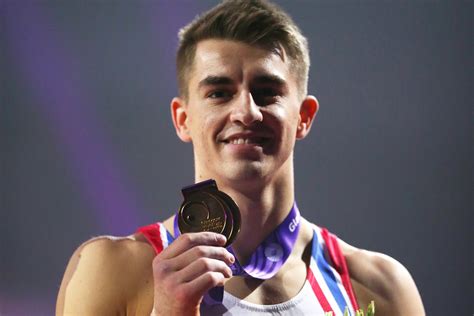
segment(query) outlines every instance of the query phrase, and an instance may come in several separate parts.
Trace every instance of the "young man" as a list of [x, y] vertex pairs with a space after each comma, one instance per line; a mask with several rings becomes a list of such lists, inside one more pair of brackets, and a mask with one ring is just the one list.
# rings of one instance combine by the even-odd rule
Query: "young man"
[[[424, 315], [423, 305], [415, 284], [407, 270], [398, 262], [384, 255], [354, 248], [300, 217], [294, 200], [293, 151], [296, 140], [307, 137], [318, 109], [317, 98], [306, 94], [309, 60], [306, 40], [288, 16], [280, 9], [264, 1], [229, 1], [221, 4], [194, 21], [181, 31], [177, 60], [180, 95], [171, 101], [172, 118], [179, 139], [193, 144], [196, 183], [211, 179], [237, 203], [241, 214], [241, 231], [230, 248], [224, 248], [225, 236], [210, 232], [178, 233], [174, 215], [163, 222], [142, 228], [134, 235], [123, 238], [96, 238], [82, 245], [74, 254], [66, 270], [59, 294], [56, 313], [60, 315], [192, 315], [251, 314], [326, 315], [329, 311], [341, 316], [347, 308], [352, 316], [359, 307], [365, 307], [374, 300], [378, 315]], [[220, 290], [223, 297], [211, 296]]]

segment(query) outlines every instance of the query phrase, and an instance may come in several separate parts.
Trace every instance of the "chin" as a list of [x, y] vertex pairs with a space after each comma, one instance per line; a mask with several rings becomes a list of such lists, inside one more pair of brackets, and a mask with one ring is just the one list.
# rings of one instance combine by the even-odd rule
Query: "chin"
[[230, 183], [235, 182], [240, 182], [238, 183], [247, 182], [253, 182], [261, 180], [266, 177], [265, 169], [261, 162], [246, 162], [241, 164], [229, 166], [223, 165], [222, 169], [218, 172], [222, 179], [227, 179]]

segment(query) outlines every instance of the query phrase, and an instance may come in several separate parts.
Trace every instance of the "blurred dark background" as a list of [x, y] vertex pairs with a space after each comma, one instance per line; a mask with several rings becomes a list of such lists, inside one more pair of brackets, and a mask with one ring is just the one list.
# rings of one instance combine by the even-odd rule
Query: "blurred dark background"
[[[181, 201], [180, 188], [193, 182], [192, 150], [189, 144], [180, 143], [170, 121], [169, 102], [176, 93], [174, 61], [178, 30], [200, 12], [212, 6], [217, 1], [110, 1], [0, 0], [0, 210], [1, 244], [0, 315], [51, 315], [64, 269], [73, 250], [90, 237], [104, 234], [128, 235], [138, 227], [164, 218], [174, 212]], [[312, 60], [309, 91], [320, 99], [321, 108], [310, 137], [298, 143], [295, 153], [297, 200], [305, 218], [328, 228], [355, 246], [386, 253], [402, 262], [411, 272], [419, 288], [428, 315], [469, 315], [473, 313], [472, 200], [472, 37], [473, 1], [278, 1], [293, 17], [309, 40]]]

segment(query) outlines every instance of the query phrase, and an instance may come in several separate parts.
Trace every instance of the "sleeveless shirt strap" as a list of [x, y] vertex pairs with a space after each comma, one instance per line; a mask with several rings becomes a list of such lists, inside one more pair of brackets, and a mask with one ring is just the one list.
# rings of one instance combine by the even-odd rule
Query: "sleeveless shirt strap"
[[352, 286], [349, 275], [349, 273], [344, 255], [343, 255], [337, 240], [337, 236], [329, 232], [326, 228], [321, 228], [321, 234], [327, 246], [328, 252], [331, 260], [336, 271], [340, 274], [342, 283], [346, 291], [353, 306], [354, 310], [359, 310], [359, 307]]
[[159, 223], [155, 223], [153, 224], [141, 227], [137, 229], [137, 233], [141, 233], [148, 241], [152, 246], [157, 254], [159, 254], [163, 249], [163, 241], [161, 236], [161, 232], [160, 230], [162, 229]]

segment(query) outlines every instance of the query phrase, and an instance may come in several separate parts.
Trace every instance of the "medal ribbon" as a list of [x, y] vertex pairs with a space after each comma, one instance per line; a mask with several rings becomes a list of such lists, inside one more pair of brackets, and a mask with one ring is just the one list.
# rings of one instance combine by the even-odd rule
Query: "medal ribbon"
[[[236, 260], [230, 267], [234, 275], [251, 277], [259, 279], [268, 279], [274, 276], [289, 257], [296, 241], [299, 232], [300, 224], [300, 213], [295, 202], [289, 213], [283, 222], [272, 231], [258, 246], [251, 256], [247, 263], [243, 265]], [[176, 239], [180, 234], [178, 223], [177, 216], [175, 216], [174, 223], [174, 233]], [[227, 250], [235, 256], [235, 252], [230, 245]]]
[[[295, 202], [289, 213], [283, 222], [278, 226], [263, 240], [252, 254], [250, 258], [246, 264], [239, 263], [237, 259], [235, 263], [230, 267], [234, 275], [248, 276], [259, 279], [268, 279], [274, 276], [289, 257], [296, 241], [299, 231], [300, 214]], [[235, 255], [234, 249], [230, 246], [228, 250]]]
[[[295, 201], [285, 220], [272, 231], [258, 246], [251, 256], [248, 262], [243, 265], [239, 263], [237, 257], [234, 263], [230, 267], [234, 276], [238, 276], [251, 277], [259, 279], [268, 279], [274, 276], [289, 257], [296, 241], [300, 227], [300, 213]], [[212, 305], [221, 304], [224, 296], [224, 287], [216, 287], [209, 290], [203, 299], [205, 304]], [[176, 239], [180, 234], [178, 223], [178, 214], [174, 219], [174, 234]], [[235, 256], [235, 252], [231, 245], [226, 249]]]

